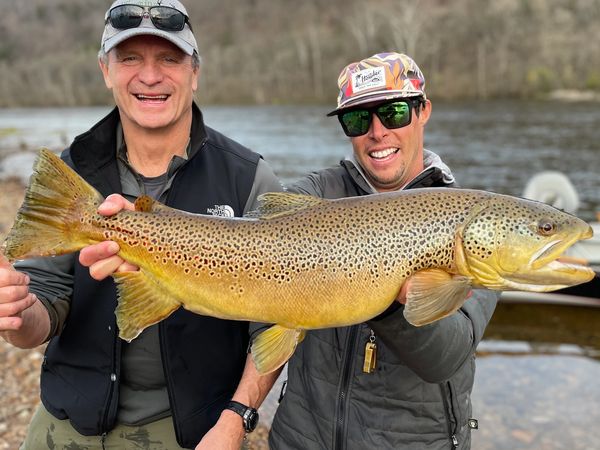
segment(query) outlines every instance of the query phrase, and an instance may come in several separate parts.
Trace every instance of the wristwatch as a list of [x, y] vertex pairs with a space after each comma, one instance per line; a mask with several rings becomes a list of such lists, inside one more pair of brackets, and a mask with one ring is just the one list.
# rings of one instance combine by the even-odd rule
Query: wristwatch
[[242, 417], [245, 432], [248, 433], [252, 432], [256, 428], [259, 419], [259, 415], [256, 409], [250, 407], [236, 401], [232, 400], [227, 404], [226, 409], [233, 411]]

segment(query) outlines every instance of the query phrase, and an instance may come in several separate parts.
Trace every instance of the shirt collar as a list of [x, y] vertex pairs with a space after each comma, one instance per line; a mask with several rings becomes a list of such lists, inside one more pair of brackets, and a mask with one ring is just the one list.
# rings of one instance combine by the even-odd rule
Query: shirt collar
[[[415, 177], [403, 186], [401, 189], [403, 189], [410, 184], [415, 179], [425, 172], [430, 170], [433, 168], [438, 168], [442, 172], [444, 184], [451, 184], [455, 182], [454, 177], [449, 168], [441, 159], [437, 154], [424, 148], [423, 152], [424, 164], [424, 169]], [[367, 185], [372, 193], [378, 193], [378, 192], [365, 175], [363, 168], [356, 159], [354, 153], [350, 153], [345, 159], [353, 164], [363, 180]]]

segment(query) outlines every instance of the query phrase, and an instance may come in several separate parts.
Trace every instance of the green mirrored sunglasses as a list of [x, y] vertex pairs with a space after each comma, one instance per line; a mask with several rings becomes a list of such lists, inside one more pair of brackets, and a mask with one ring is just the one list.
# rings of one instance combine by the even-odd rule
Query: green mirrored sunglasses
[[425, 102], [421, 97], [414, 99], [409, 99], [397, 100], [367, 108], [363, 107], [342, 112], [338, 114], [338, 118], [345, 134], [350, 137], [355, 137], [363, 135], [368, 131], [372, 121], [372, 115], [375, 114], [386, 128], [391, 129], [395, 129], [410, 125], [412, 118], [412, 112], [413, 108], [417, 108]]

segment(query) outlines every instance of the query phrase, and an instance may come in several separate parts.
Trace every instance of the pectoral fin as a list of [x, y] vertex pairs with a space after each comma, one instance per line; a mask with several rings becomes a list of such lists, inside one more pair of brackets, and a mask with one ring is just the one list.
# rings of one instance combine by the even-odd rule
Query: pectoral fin
[[141, 271], [113, 273], [113, 277], [117, 283], [118, 299], [118, 305], [115, 312], [120, 337], [129, 342], [135, 338], [147, 327], [154, 324], [167, 317], [180, 306], [178, 302], [164, 292], [156, 282], [148, 277]]
[[411, 278], [404, 313], [406, 320], [413, 325], [418, 326], [425, 325], [443, 318], [453, 313], [463, 305], [471, 288], [469, 278], [458, 275], [452, 275], [440, 269], [427, 269], [415, 273]]
[[275, 325], [260, 334], [252, 343], [251, 350], [256, 367], [259, 373], [264, 374], [270, 373], [286, 363], [296, 349], [297, 344], [303, 340], [306, 332], [302, 330], [286, 328], [279, 325]]

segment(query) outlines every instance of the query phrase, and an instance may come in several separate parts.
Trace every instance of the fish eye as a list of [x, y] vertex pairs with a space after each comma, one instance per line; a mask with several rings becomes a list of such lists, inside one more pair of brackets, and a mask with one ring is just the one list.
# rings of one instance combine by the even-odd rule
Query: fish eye
[[550, 235], [554, 233], [556, 228], [554, 224], [550, 221], [546, 220], [543, 220], [538, 223], [538, 229], [539, 233], [545, 236]]

